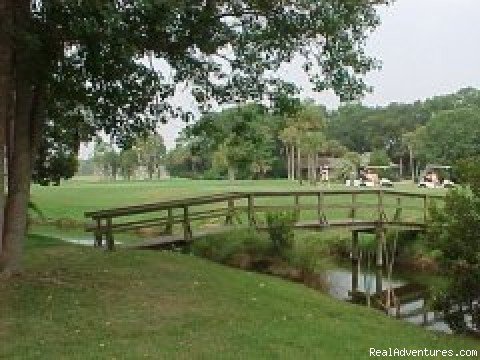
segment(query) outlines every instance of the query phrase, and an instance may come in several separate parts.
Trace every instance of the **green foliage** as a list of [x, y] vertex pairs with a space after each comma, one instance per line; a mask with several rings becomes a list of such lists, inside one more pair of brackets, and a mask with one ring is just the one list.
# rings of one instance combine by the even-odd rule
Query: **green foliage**
[[270, 244], [265, 236], [251, 229], [244, 230], [238, 229], [222, 235], [209, 235], [202, 239], [195, 241], [192, 245], [192, 252], [197, 255], [207, 258], [220, 263], [228, 263], [236, 255], [243, 254], [250, 255], [254, 257], [258, 257], [269, 254], [270, 248]]
[[292, 248], [294, 240], [294, 230], [293, 226], [297, 220], [297, 216], [295, 212], [285, 211], [278, 211], [274, 212], [267, 212], [265, 216], [267, 225], [267, 230], [274, 252], [279, 255], [285, 255]]
[[[432, 247], [441, 251], [441, 258], [444, 266], [448, 272], [451, 280], [448, 286], [437, 296], [436, 307], [444, 312], [447, 321], [453, 330], [460, 332], [472, 331], [480, 333], [480, 319], [476, 315], [480, 310], [480, 244], [480, 194], [478, 186], [478, 168], [480, 164], [479, 159], [461, 162], [460, 170], [466, 171], [460, 175], [464, 186], [451, 191], [447, 194], [445, 207], [442, 211], [433, 206], [431, 210], [432, 222], [428, 234]], [[467, 316], [472, 316], [471, 325], [467, 321]]]
[[[37, 165], [38, 178], [42, 183], [73, 175], [69, 168], [48, 165], [52, 156], [51, 148], [61, 160], [77, 154], [80, 141], [89, 141], [100, 130], [111, 136], [121, 148], [130, 148], [137, 137], [153, 132], [158, 124], [172, 118], [190, 119], [193, 115], [172, 106], [169, 100], [175, 93], [177, 83], [189, 83], [187, 89], [202, 112], [210, 110], [212, 105], [237, 103], [257, 99], [268, 99], [272, 105], [287, 111], [295, 109], [295, 101], [287, 101], [285, 95], [296, 92], [296, 86], [271, 76], [282, 64], [291, 60], [297, 54], [302, 54], [303, 67], [317, 90], [333, 89], [342, 100], [358, 98], [368, 89], [362, 77], [377, 65], [364, 51], [366, 35], [379, 24], [376, 6], [390, 2], [383, 0], [352, 5], [347, 2], [297, 2], [288, 7], [281, 1], [217, 1], [205, 3], [196, 1], [146, 1], [104, 1], [34, 1], [28, 14], [27, 27], [12, 29], [12, 33], [23, 35], [14, 37], [16, 49], [24, 49], [29, 57], [22, 68], [23, 74], [44, 96], [46, 113], [41, 125], [47, 127], [48, 136], [42, 137], [43, 145]], [[156, 70], [145, 61], [150, 55], [168, 65], [168, 70]], [[225, 48], [230, 49], [230, 56], [225, 56]]]
[[275, 158], [279, 152], [279, 145], [275, 141], [281, 122], [281, 118], [268, 114], [263, 106], [255, 105], [246, 105], [216, 113], [206, 115], [184, 132], [187, 138], [177, 148], [175, 152], [181, 152], [180, 147], [188, 155], [183, 158], [184, 166], [188, 166], [188, 161], [195, 157], [202, 166], [203, 171], [210, 168], [226, 177], [228, 171], [230, 176], [234, 173], [241, 178], [263, 177], [271, 170], [278, 159]]
[[160, 175], [159, 170], [160, 166], [164, 164], [164, 158], [166, 153], [166, 149], [163, 138], [157, 134], [153, 134], [147, 137], [138, 139], [135, 145], [135, 148], [138, 154], [138, 164], [144, 167], [148, 174], [149, 179], [152, 179], [155, 172], [157, 172], [158, 177]]
[[369, 165], [376, 166], [386, 166], [390, 165], [391, 162], [385, 149], [376, 149], [371, 153], [370, 158]]
[[352, 180], [356, 179], [358, 170], [360, 166], [361, 162], [361, 157], [358, 153], [352, 152], [346, 152], [343, 156], [341, 166], [338, 172], [338, 176], [344, 180], [349, 179], [347, 180]]
[[425, 152], [427, 162], [434, 163], [439, 163], [447, 165], [452, 164], [462, 159], [480, 154], [480, 115], [479, 108], [455, 108], [457, 109], [442, 111], [435, 115], [430, 122], [427, 123], [425, 141], [423, 145], [426, 150]]
[[120, 167], [121, 173], [124, 179], [130, 180], [134, 174], [135, 171], [139, 164], [139, 160], [137, 151], [133, 149], [126, 150], [122, 150], [119, 155], [120, 157]]

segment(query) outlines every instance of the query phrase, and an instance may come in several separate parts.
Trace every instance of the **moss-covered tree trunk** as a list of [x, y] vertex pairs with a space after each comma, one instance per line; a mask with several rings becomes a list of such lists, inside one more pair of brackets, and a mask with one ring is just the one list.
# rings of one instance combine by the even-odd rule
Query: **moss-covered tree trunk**
[[[14, 97], [9, 97], [15, 100], [7, 105], [12, 108], [13, 115], [12, 120], [9, 124], [8, 139], [8, 191], [6, 202], [4, 218], [3, 239], [2, 275], [7, 277], [18, 274], [22, 271], [22, 260], [24, 241], [26, 236], [28, 203], [30, 194], [30, 186], [35, 149], [38, 145], [41, 129], [43, 95], [38, 84], [32, 84], [28, 76], [29, 72], [29, 60], [30, 54], [26, 45], [18, 42], [13, 49], [12, 57], [15, 61], [12, 61], [14, 79], [9, 81], [12, 87], [9, 91], [14, 91]], [[12, 3], [15, 22], [14, 26], [21, 29], [27, 26], [30, 9], [30, 1], [23, 0]]]
[[2, 262], [3, 252], [3, 243], [4, 221], [6, 198], [5, 189], [5, 159], [7, 155], [6, 149], [7, 127], [10, 110], [9, 101], [11, 97], [11, 77], [12, 73], [11, 69], [13, 52], [11, 39], [9, 33], [12, 27], [12, 9], [10, 0], [0, 0], [0, 24], [2, 24], [2, 31], [0, 35], [0, 267]]

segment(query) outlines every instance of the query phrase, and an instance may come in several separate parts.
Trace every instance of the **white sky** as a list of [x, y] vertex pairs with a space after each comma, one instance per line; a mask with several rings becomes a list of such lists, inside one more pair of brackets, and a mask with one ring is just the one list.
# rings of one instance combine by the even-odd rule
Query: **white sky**
[[[480, 23], [478, 19], [480, 14], [480, 0], [396, 0], [394, 4], [381, 11], [382, 23], [370, 37], [367, 48], [369, 54], [381, 60], [383, 65], [381, 70], [371, 73], [367, 77], [367, 83], [374, 87], [374, 92], [365, 97], [364, 103], [368, 105], [383, 105], [393, 102], [411, 102], [437, 95], [451, 93], [468, 86], [480, 88]], [[308, 89], [308, 83], [299, 66], [292, 64], [286, 71], [282, 71], [282, 77], [294, 81], [305, 89], [302, 95], [314, 99], [330, 108], [338, 107], [338, 100], [330, 93], [314, 93]], [[158, 127], [168, 148], [173, 148], [178, 133], [185, 125], [180, 119]], [[189, 101], [178, 98], [178, 102], [188, 106]], [[85, 148], [83, 154], [90, 152]]]

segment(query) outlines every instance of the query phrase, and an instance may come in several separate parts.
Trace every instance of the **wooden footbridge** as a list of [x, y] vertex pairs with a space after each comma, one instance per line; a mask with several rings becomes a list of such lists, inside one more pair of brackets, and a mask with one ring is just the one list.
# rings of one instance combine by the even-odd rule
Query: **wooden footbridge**
[[[346, 190], [282, 191], [232, 192], [194, 197], [133, 206], [86, 212], [85, 216], [93, 221], [86, 230], [94, 233], [94, 246], [103, 246], [105, 240], [106, 250], [114, 250], [114, 234], [148, 228], [163, 228], [162, 235], [136, 246], [141, 248], [156, 247], [173, 243], [178, 244], [187, 244], [195, 239], [209, 234], [230, 231], [236, 225], [253, 227], [262, 231], [267, 227], [260, 214], [273, 211], [296, 211], [298, 221], [294, 226], [298, 229], [314, 230], [318, 231], [337, 228], [344, 229], [354, 232], [371, 232], [381, 228], [394, 228], [406, 230], [423, 231], [427, 222], [429, 205], [432, 200], [442, 200], [443, 196], [396, 191], [364, 189], [366, 190]], [[181, 228], [181, 232], [175, 231], [178, 224]], [[211, 226], [216, 221], [216, 226]]]
[[377, 275], [376, 292], [382, 293], [382, 276], [383, 260], [382, 249], [387, 229], [407, 230], [421, 232], [425, 230], [428, 219], [428, 209], [432, 201], [441, 201], [444, 197], [435, 195], [378, 189], [280, 191], [232, 192], [201, 196], [119, 208], [88, 212], [84, 214], [94, 222], [86, 229], [94, 233], [94, 245], [100, 247], [105, 244], [107, 250], [114, 250], [114, 234], [142, 229], [156, 229], [161, 235], [131, 247], [143, 249], [155, 249], [186, 245], [198, 238], [217, 233], [225, 233], [242, 225], [264, 231], [267, 227], [261, 213], [273, 211], [295, 211], [298, 220], [294, 226], [298, 229], [321, 231], [332, 229], [343, 229], [352, 233], [352, 293], [358, 290], [359, 247], [358, 243], [359, 233], [367, 232], [376, 234], [377, 243], [376, 260]]

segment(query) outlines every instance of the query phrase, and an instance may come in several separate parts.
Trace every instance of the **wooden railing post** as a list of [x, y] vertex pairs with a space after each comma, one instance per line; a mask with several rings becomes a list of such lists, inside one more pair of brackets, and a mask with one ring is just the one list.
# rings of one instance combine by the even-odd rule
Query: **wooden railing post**
[[94, 246], [96, 247], [100, 247], [104, 244], [102, 244], [103, 240], [102, 238], [103, 236], [101, 226], [102, 228], [101, 219], [102, 218], [96, 218], [96, 227], [94, 233]]
[[424, 215], [424, 223], [426, 224], [428, 220], [428, 196], [429, 195], [425, 194], [423, 199]]
[[106, 247], [108, 251], [113, 251], [114, 249], [114, 240], [112, 226], [112, 218], [107, 218], [106, 221]]
[[319, 191], [317, 195], [317, 211], [318, 219], [320, 223], [326, 223], [326, 218], [325, 214], [324, 201], [325, 195], [323, 191]]
[[168, 208], [167, 211], [167, 221], [165, 229], [165, 234], [170, 235], [172, 235], [173, 231], [174, 220], [173, 219], [173, 210], [172, 208]]
[[192, 238], [192, 234], [190, 221], [189, 216], [189, 209], [187, 205], [186, 204], [183, 208], [183, 221], [184, 237], [184, 241], [187, 242], [191, 242]]
[[300, 198], [298, 194], [295, 194], [294, 196], [294, 200], [295, 216], [298, 222], [300, 219]]
[[357, 194], [354, 192], [352, 192], [352, 200], [351, 215], [352, 223], [356, 216], [356, 210], [357, 198]]
[[228, 199], [228, 207], [226, 219], [226, 223], [227, 225], [231, 225], [233, 224], [234, 208], [234, 199]]
[[402, 205], [401, 201], [402, 201], [401, 197], [397, 197], [396, 200], [396, 211], [394, 217], [394, 221], [400, 221], [402, 217]]
[[385, 218], [384, 205], [383, 201], [384, 199], [384, 193], [382, 190], [378, 190], [378, 220], [381, 222], [383, 222]]

